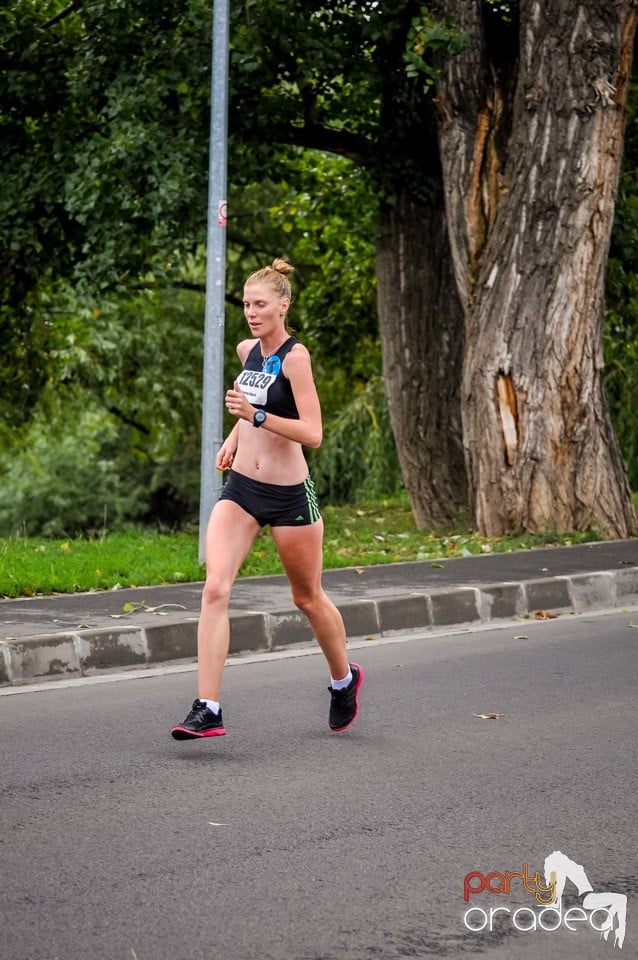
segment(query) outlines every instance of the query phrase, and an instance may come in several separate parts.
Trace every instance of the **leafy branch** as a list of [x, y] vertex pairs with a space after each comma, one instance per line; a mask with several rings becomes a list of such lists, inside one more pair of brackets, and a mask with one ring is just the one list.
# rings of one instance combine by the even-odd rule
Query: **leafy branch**
[[73, 1], [43, 24], [43, 28], [47, 29], [54, 25], [74, 12], [75, 12], [83, 7], [83, 0], [71, 0]]

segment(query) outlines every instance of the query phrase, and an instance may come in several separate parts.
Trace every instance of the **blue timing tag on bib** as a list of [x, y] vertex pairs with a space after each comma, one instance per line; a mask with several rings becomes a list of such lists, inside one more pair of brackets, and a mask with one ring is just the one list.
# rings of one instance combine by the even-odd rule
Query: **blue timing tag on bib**
[[264, 363], [263, 369], [265, 373], [271, 374], [276, 376], [280, 373], [282, 364], [281, 360], [278, 356], [274, 355], [267, 359]]

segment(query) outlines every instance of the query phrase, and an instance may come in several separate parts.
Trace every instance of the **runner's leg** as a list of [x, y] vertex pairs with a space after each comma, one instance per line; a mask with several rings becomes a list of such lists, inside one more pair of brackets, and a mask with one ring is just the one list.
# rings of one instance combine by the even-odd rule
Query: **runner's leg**
[[322, 547], [323, 541], [323, 522], [321, 519], [312, 524], [300, 527], [272, 526], [272, 533], [281, 561], [290, 583], [293, 601], [307, 618], [328, 663], [331, 677], [337, 680], [348, 676], [349, 666], [346, 650], [346, 636], [343, 620], [335, 605], [324, 592], [321, 582], [323, 559]]
[[254, 518], [231, 500], [220, 500], [215, 504], [208, 524], [205, 543], [206, 559], [206, 581], [203, 589], [198, 632], [198, 698], [219, 701], [223, 668], [228, 653], [230, 638], [228, 608], [233, 585], [239, 570], [261, 528]]

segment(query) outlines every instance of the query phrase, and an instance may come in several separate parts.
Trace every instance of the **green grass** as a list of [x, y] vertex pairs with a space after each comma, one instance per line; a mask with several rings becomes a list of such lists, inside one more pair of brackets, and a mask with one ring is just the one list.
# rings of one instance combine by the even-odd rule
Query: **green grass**
[[[158, 533], [142, 529], [104, 535], [96, 539], [52, 540], [17, 537], [0, 540], [0, 596], [15, 597], [197, 581], [204, 579], [204, 567], [198, 563], [198, 532]], [[527, 535], [497, 538], [486, 538], [460, 526], [447, 532], [416, 530], [407, 497], [403, 494], [369, 504], [340, 507], [325, 507], [324, 567], [329, 568], [436, 559], [482, 553], [522, 550], [549, 545], [565, 545], [604, 539], [596, 531], [566, 535]], [[282, 572], [270, 533], [267, 529], [258, 538], [241, 571], [240, 576], [264, 575]]]

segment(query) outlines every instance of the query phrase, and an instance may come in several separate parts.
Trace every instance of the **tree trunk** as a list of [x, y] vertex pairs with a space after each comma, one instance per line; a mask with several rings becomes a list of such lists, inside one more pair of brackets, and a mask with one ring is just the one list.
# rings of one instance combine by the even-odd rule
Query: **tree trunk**
[[463, 369], [462, 408], [468, 481], [478, 529], [488, 536], [511, 530], [583, 530], [594, 524], [611, 538], [633, 535], [636, 522], [625, 468], [613, 430], [601, 381], [604, 280], [619, 172], [637, 7], [633, 0], [591, 0], [586, 4], [570, 0], [521, 0], [518, 48], [508, 62], [495, 64], [478, 0], [443, 0], [448, 13], [457, 13], [471, 34], [467, 50], [448, 65], [439, 90], [441, 152], [455, 274], [465, 309], [466, 350]]
[[395, 206], [385, 208], [377, 256], [379, 322], [385, 379], [390, 415], [405, 484], [419, 529], [449, 523], [468, 503], [461, 430], [460, 393], [463, 341], [463, 314], [453, 280], [443, 204], [429, 206], [401, 194]]

